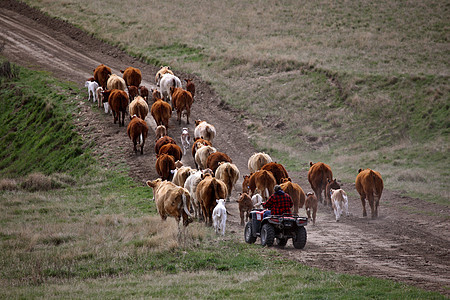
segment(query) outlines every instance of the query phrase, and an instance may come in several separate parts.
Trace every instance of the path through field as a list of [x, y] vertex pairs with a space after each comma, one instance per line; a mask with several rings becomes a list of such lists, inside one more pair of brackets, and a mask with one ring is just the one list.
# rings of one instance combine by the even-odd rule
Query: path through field
[[[291, 242], [284, 248], [274, 248], [290, 258], [310, 266], [333, 271], [392, 279], [450, 295], [450, 232], [448, 207], [401, 196], [397, 193], [385, 189], [381, 200], [378, 220], [363, 218], [360, 198], [350, 197], [349, 202], [351, 216], [336, 224], [333, 213], [320, 204], [317, 225], [307, 225], [308, 241], [303, 251], [294, 249]], [[82, 86], [87, 78], [91, 77], [95, 67], [101, 63], [111, 66], [113, 73], [120, 74], [119, 70], [131, 66], [140, 68], [143, 74], [145, 86], [152, 87], [156, 67], [144, 64], [113, 47], [106, 45], [66, 23], [51, 19], [21, 4], [6, 0], [0, 3], [0, 53], [12, 62], [39, 70], [48, 70], [57, 78], [75, 82]], [[131, 167], [130, 175], [144, 185], [145, 180], [158, 178], [154, 168], [155, 160], [153, 138], [149, 138], [144, 150], [144, 155], [135, 155], [125, 129], [113, 123], [112, 117], [83, 100], [79, 104], [82, 112], [78, 117], [78, 127], [84, 138], [96, 141], [96, 153], [106, 167], [120, 163], [116, 158], [121, 158]], [[247, 160], [256, 151], [247, 139], [246, 126], [236, 117], [246, 112], [239, 112], [222, 105], [211, 87], [196, 76], [190, 75], [195, 80], [197, 92], [191, 117], [191, 124], [187, 125], [184, 117], [180, 126], [176, 121], [176, 113], [171, 118], [169, 132], [178, 142], [182, 127], [188, 127], [193, 136], [194, 119], [206, 120], [216, 126], [218, 133], [214, 145], [219, 151], [227, 153], [243, 174], [247, 174]], [[241, 185], [241, 179], [228, 207], [232, 214], [227, 225], [227, 233], [236, 235], [243, 241], [243, 228], [239, 224], [239, 214], [236, 201]], [[307, 191], [311, 191], [305, 173], [290, 172], [290, 177]], [[190, 153], [183, 158], [185, 165], [194, 166]], [[347, 184], [342, 187], [347, 191], [354, 191], [354, 184]], [[176, 74], [182, 79], [189, 75], [175, 69]], [[150, 115], [146, 120], [151, 127], [156, 127]], [[301, 215], [306, 215], [302, 208]]]

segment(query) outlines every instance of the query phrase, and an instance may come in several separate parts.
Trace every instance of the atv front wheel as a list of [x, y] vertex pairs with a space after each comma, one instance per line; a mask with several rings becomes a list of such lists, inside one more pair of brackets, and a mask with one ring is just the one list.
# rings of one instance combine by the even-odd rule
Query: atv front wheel
[[269, 246], [269, 247], [273, 245], [275, 236], [275, 231], [274, 227], [270, 224], [267, 223], [263, 225], [261, 231], [261, 245], [264, 246]]
[[252, 224], [250, 220], [249, 222], [246, 223], [245, 228], [244, 234], [245, 242], [251, 244], [255, 243], [256, 239], [257, 238], [253, 236], [252, 228]]
[[293, 244], [296, 249], [303, 249], [305, 246], [307, 238], [307, 235], [306, 230], [304, 226], [300, 226], [297, 230], [295, 235], [293, 238]]

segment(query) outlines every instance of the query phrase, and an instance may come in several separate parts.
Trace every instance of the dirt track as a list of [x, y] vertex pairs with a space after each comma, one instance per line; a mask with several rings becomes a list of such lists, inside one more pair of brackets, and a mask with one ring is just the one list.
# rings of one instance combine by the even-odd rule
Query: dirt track
[[[304, 250], [295, 250], [290, 242], [281, 252], [293, 259], [310, 266], [341, 272], [392, 279], [450, 295], [450, 260], [449, 207], [427, 203], [418, 199], [407, 198], [385, 189], [381, 200], [378, 220], [363, 218], [360, 199], [349, 198], [351, 216], [336, 224], [332, 212], [319, 205], [317, 226], [307, 225], [308, 241]], [[98, 64], [103, 63], [111, 67], [114, 73], [120, 74], [119, 70], [131, 66], [140, 68], [144, 77], [143, 85], [152, 86], [152, 79], [157, 70], [154, 66], [145, 65], [115, 48], [100, 42], [66, 23], [51, 19], [21, 4], [5, 0], [0, 3], [0, 43], [3, 55], [11, 61], [34, 69], [51, 71], [57, 78], [77, 82], [81, 87]], [[133, 154], [131, 142], [126, 135], [126, 129], [113, 124], [111, 117], [94, 108], [86, 100], [79, 103], [82, 112], [78, 119], [80, 132], [86, 139], [95, 140], [97, 155], [108, 168], [119, 163], [116, 158], [120, 157], [131, 167], [130, 175], [140, 182], [157, 177], [154, 167], [154, 141], [150, 138], [145, 147], [143, 156]], [[213, 145], [220, 151], [227, 153], [243, 174], [247, 174], [247, 158], [256, 151], [249, 143], [245, 130], [246, 126], [234, 117], [238, 114], [244, 114], [219, 105], [220, 101], [210, 86], [191, 74], [196, 84], [197, 93], [191, 117], [190, 131], [193, 135], [193, 120], [198, 119], [206, 120], [215, 125], [219, 133]], [[239, 226], [236, 198], [241, 186], [240, 180], [232, 202], [227, 205], [233, 215], [229, 220], [227, 227], [228, 234], [237, 234], [243, 241], [243, 228]], [[186, 128], [185, 117], [179, 127], [174, 114], [171, 120], [170, 135], [178, 141], [182, 126]], [[289, 172], [294, 182], [299, 183], [306, 192], [311, 190], [306, 180], [306, 174]], [[183, 158], [185, 165], [194, 166], [190, 154]], [[347, 184], [342, 186], [346, 191], [354, 190], [354, 184]], [[176, 74], [182, 79], [187, 75], [175, 69]], [[150, 116], [146, 121], [153, 127], [154, 123]]]

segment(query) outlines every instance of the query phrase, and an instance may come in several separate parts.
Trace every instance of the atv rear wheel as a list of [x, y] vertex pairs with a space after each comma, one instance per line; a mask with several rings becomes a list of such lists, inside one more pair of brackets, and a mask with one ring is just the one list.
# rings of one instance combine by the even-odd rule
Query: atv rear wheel
[[250, 220], [249, 222], [246, 223], [244, 233], [245, 242], [251, 244], [255, 243], [256, 239], [257, 238], [253, 236], [252, 224]]
[[307, 235], [306, 230], [304, 226], [300, 226], [297, 230], [295, 235], [293, 238], [293, 244], [296, 249], [303, 249], [306, 243], [307, 237]]
[[276, 238], [277, 242], [277, 245], [282, 247], [286, 245], [288, 240], [287, 238]]
[[261, 231], [261, 245], [264, 246], [272, 246], [274, 242], [275, 235], [275, 231], [274, 227], [270, 224], [267, 223], [263, 225]]

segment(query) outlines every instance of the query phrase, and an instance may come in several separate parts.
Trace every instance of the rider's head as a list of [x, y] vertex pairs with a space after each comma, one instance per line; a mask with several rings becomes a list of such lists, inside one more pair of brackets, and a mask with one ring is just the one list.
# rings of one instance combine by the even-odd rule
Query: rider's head
[[277, 192], [283, 189], [281, 187], [280, 185], [275, 185], [274, 190], [274, 192]]

